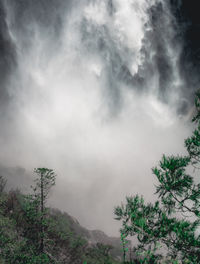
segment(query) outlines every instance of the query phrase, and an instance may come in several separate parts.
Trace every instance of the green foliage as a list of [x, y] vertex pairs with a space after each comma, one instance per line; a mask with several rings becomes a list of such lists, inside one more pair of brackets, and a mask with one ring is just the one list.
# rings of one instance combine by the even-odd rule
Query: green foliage
[[[53, 170], [46, 168], [38, 168], [33, 171], [39, 176], [35, 180], [35, 187], [31, 186], [34, 192], [34, 197], [33, 195], [27, 198], [29, 199], [28, 204], [28, 206], [26, 211], [30, 220], [36, 220], [32, 221], [34, 228], [36, 227], [36, 233], [37, 231], [38, 236], [36, 240], [37, 244], [39, 245], [38, 250], [40, 254], [44, 254], [45, 248], [45, 240], [46, 232], [45, 232], [48, 225], [46, 220], [46, 214], [45, 203], [50, 190], [53, 185], [55, 185], [55, 178], [56, 176]], [[33, 223], [36, 221], [37, 226]]]
[[[0, 264], [53, 264], [69, 264], [73, 263], [82, 264], [84, 261], [88, 264], [117, 264], [118, 262], [112, 259], [109, 253], [111, 246], [107, 245], [99, 244], [95, 246], [89, 246], [87, 241], [75, 233], [70, 219], [66, 213], [62, 213], [58, 210], [53, 209], [49, 209], [44, 206], [41, 212], [41, 205], [42, 199], [41, 192], [41, 188], [43, 188], [44, 205], [51, 186], [55, 185], [55, 179], [53, 178], [52, 169], [47, 180], [45, 177], [49, 171], [48, 169], [36, 170], [39, 172], [38, 177], [35, 182], [35, 187], [32, 188], [34, 192], [32, 194], [24, 195], [18, 190], [12, 190], [8, 193], [4, 192], [2, 187], [2, 192], [0, 192]], [[40, 247], [41, 235], [42, 235], [44, 246], [44, 252], [41, 252]], [[41, 180], [41, 173], [43, 173], [43, 177]], [[2, 179], [3, 184], [5, 181], [2, 176]], [[41, 224], [42, 226], [42, 233], [41, 230]]]
[[35, 179], [35, 186], [31, 186], [34, 192], [36, 197], [40, 199], [40, 201], [43, 200], [44, 204], [46, 200], [48, 195], [51, 188], [51, 187], [55, 185], [55, 180], [56, 176], [55, 172], [51, 169], [45, 168], [36, 168], [38, 169], [34, 169], [34, 174], [35, 172], [38, 176], [39, 177]]
[[159, 199], [154, 203], [145, 204], [143, 198], [137, 195], [132, 197], [126, 197], [126, 204], [115, 208], [116, 220], [123, 220], [121, 233], [128, 235], [137, 237], [138, 245], [134, 249], [138, 256], [137, 262], [142, 263], [161, 263], [163, 256], [159, 254], [161, 248], [167, 249], [167, 259], [165, 263], [194, 263], [200, 263], [200, 236], [197, 232], [200, 224], [200, 184], [195, 182], [194, 177], [188, 174], [186, 170], [192, 166], [196, 169], [200, 161], [200, 92], [198, 92], [195, 103], [196, 104], [197, 114], [192, 120], [198, 125], [192, 136], [185, 140], [185, 145], [188, 152], [187, 156], [168, 156], [163, 155], [158, 167], [153, 168], [152, 170], [157, 179], [158, 183], [156, 187], [156, 193]]
[[105, 245], [101, 243], [97, 243], [96, 246], [91, 247], [87, 248], [87, 251], [84, 257], [84, 263], [91, 264], [117, 264], [118, 262], [113, 259], [110, 255], [110, 253], [109, 253], [112, 248], [113, 247], [109, 245]]
[[97, 243], [96, 246], [99, 251], [103, 256], [108, 257], [110, 253], [110, 251], [113, 247], [110, 245], [105, 245], [101, 243]]
[[[49, 252], [40, 252], [39, 247], [39, 242], [41, 238], [41, 224], [43, 228], [42, 230], [43, 240], [47, 234], [46, 232], [48, 224], [48, 219], [44, 218], [44, 216], [47, 211], [45, 207], [42, 213], [40, 209], [41, 201], [41, 197], [35, 194], [23, 195], [18, 191], [10, 191], [7, 195], [4, 191], [0, 193], [0, 261], [3, 263], [25, 263], [29, 264], [33, 263], [55, 263], [48, 253]], [[43, 185], [49, 188], [50, 185]], [[5, 182], [1, 177], [1, 182]]]

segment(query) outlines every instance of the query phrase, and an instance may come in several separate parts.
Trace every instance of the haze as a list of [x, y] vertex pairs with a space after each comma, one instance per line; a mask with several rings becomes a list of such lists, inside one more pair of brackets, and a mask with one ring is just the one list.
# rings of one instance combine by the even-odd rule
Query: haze
[[196, 86], [190, 84], [180, 62], [183, 49], [183, 40], [177, 38], [177, 23], [170, 7], [170, 1], [124, 0], [77, 0], [59, 1], [5, 0], [0, 3], [1, 62], [0, 115], [0, 143], [1, 147], [0, 158], [0, 173], [8, 178], [8, 185], [13, 188], [18, 187], [25, 192], [34, 177], [32, 170], [37, 167], [46, 167], [54, 169], [57, 174], [56, 185], [49, 199], [49, 204], [67, 212], [78, 219], [80, 224], [90, 229], [101, 229], [109, 235], [119, 235], [120, 224], [114, 218], [114, 207], [118, 205], [129, 195], [142, 194], [148, 201], [153, 200], [155, 179], [151, 172], [151, 168], [157, 165], [163, 154], [184, 154], [184, 139], [191, 134], [192, 126], [190, 121], [193, 110], [194, 93]]

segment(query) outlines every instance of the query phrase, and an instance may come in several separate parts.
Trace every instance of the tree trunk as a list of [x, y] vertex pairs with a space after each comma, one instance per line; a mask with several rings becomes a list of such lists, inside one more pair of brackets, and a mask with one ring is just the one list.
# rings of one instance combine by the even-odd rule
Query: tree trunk
[[43, 253], [44, 251], [44, 241], [43, 234], [44, 236], [43, 223], [44, 205], [44, 190], [43, 181], [44, 181], [43, 177], [43, 173], [41, 173], [41, 216], [40, 231], [41, 235], [40, 233], [40, 253]]

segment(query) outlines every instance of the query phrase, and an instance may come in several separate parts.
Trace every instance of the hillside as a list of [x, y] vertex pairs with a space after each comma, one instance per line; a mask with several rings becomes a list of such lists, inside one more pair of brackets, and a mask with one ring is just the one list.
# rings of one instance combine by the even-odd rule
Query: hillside
[[38, 213], [37, 203], [33, 200], [31, 195], [24, 195], [18, 190], [11, 190], [8, 192], [3, 191], [4, 180], [1, 176], [0, 201], [0, 263], [20, 264], [25, 263], [29, 264], [34, 263], [51, 263], [80, 264], [84, 263], [91, 264], [101, 264], [106, 263], [115, 264], [120, 263], [121, 250], [120, 239], [107, 236], [105, 233], [99, 230], [88, 230], [80, 225], [76, 219], [65, 212], [62, 212], [57, 209], [47, 208], [45, 210], [44, 233], [44, 242], [45, 246], [44, 250], [44, 254], [40, 254], [39, 248], [40, 230], [40, 222], [41, 214]]
[[65, 219], [70, 228], [76, 235], [81, 237], [85, 239], [90, 247], [94, 247], [96, 244], [100, 243], [105, 245], [109, 245], [113, 247], [110, 251], [110, 255], [116, 260], [121, 260], [122, 256], [122, 250], [121, 242], [120, 238], [116, 237], [111, 237], [105, 234], [103, 231], [99, 230], [89, 230], [84, 227], [81, 226], [77, 219], [65, 212], [61, 212], [60, 210], [53, 208], [51, 208], [50, 211], [52, 216], [56, 218]]

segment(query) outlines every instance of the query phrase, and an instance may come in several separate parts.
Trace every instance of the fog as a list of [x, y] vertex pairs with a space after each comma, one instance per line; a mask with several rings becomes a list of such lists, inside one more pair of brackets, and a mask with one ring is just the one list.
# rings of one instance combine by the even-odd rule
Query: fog
[[185, 71], [187, 65], [191, 65], [190, 58], [181, 64], [185, 40], [179, 36], [180, 27], [169, 1], [149, 0], [67, 0], [36, 1], [30, 0], [2, 0], [0, 4], [0, 74], [1, 78], [0, 99], [0, 173], [8, 178], [8, 185], [26, 191], [34, 176], [33, 169], [39, 167], [53, 168], [57, 174], [56, 183], [49, 200], [49, 204], [71, 214], [84, 226], [90, 229], [100, 229], [110, 235], [118, 235], [120, 224], [114, 218], [114, 207], [120, 204], [129, 195], [142, 194], [149, 201], [153, 200], [156, 181], [150, 169], [157, 165], [163, 154], [185, 154], [184, 139], [192, 133], [191, 117], [193, 112], [194, 93], [199, 84], [195, 73], [196, 82], [191, 83]]

